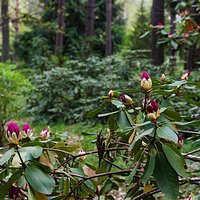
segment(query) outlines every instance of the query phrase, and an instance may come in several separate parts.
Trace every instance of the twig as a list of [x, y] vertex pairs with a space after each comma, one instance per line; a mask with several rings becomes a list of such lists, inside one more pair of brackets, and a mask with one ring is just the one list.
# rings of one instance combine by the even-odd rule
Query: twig
[[69, 173], [71, 176], [76, 176], [82, 178], [78, 183], [76, 187], [72, 188], [74, 189], [72, 190], [71, 191], [67, 196], [65, 199], [66, 200], [69, 198], [70, 198], [70, 197], [77, 188], [86, 181], [90, 179], [92, 179], [104, 176], [111, 176], [115, 174], [129, 173], [133, 170], [131, 169], [126, 169], [128, 170], [123, 170], [111, 172], [107, 172], [99, 174], [93, 175], [95, 176], [83, 177], [77, 174]]
[[187, 155], [183, 156], [187, 159], [194, 161], [200, 162], [200, 156]]
[[147, 196], [160, 192], [160, 189], [156, 187], [157, 188], [154, 188], [151, 190], [143, 193], [133, 198], [132, 200], [140, 200]]
[[183, 133], [190, 134], [200, 135], [200, 132], [193, 131], [179, 130], [178, 131], [179, 133]]
[[200, 152], [200, 148], [198, 149], [197, 149], [187, 153], [184, 153], [183, 156], [188, 156], [186, 155], [193, 154], [199, 152]]
[[74, 155], [66, 151], [60, 149], [50, 148], [43, 148], [44, 150], [51, 151], [60, 152], [68, 155], [72, 157], [74, 157]]

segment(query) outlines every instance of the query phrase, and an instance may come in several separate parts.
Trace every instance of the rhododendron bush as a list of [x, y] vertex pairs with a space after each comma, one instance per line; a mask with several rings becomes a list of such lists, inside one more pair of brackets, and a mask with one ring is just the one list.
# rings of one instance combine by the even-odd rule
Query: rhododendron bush
[[99, 116], [108, 119], [108, 127], [104, 130], [99, 130], [96, 137], [96, 149], [90, 151], [84, 150], [72, 141], [68, 142], [65, 134], [55, 134], [48, 128], [44, 128], [40, 133], [34, 133], [33, 129], [26, 123], [20, 128], [16, 122], [7, 122], [6, 129], [7, 146], [2, 148], [3, 153], [0, 162], [1, 169], [0, 176], [1, 181], [0, 190], [0, 199], [7, 197], [14, 199], [29, 199], [33, 200], [46, 199], [91, 199], [95, 198], [108, 199], [118, 199], [114, 195], [113, 191], [122, 191], [122, 199], [153, 199], [164, 195], [170, 199], [179, 199], [191, 198], [191, 193], [181, 194], [179, 191], [179, 187], [185, 184], [189, 184], [200, 185], [200, 178], [193, 172], [188, 173], [186, 159], [195, 162], [200, 162], [200, 157], [193, 154], [199, 151], [199, 149], [182, 154], [183, 139], [183, 133], [189, 135], [195, 140], [199, 135], [198, 128], [200, 123], [199, 119], [193, 119], [189, 116], [181, 116], [174, 108], [175, 102], [183, 101], [194, 106], [199, 106], [199, 102], [194, 98], [188, 99], [188, 90], [194, 90], [194, 95], [200, 88], [199, 82], [190, 82], [190, 71], [180, 76], [180, 80], [174, 81], [162, 74], [159, 80], [154, 79], [144, 70], [141, 75], [141, 79], [135, 87], [119, 91], [110, 90], [107, 95], [103, 96], [101, 102], [101, 106], [88, 114], [89, 117]]

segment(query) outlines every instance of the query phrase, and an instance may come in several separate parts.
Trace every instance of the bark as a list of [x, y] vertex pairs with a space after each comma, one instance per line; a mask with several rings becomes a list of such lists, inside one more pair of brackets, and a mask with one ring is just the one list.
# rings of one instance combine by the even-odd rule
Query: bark
[[[18, 42], [19, 36], [19, 0], [16, 0], [15, 11], [15, 19], [13, 20], [14, 30], [15, 28], [14, 37], [14, 43], [16, 44]], [[13, 58], [16, 59], [16, 52], [14, 52]]]
[[2, 3], [1, 7], [2, 27], [2, 62], [6, 62], [9, 58], [9, 24], [8, 7], [8, 0], [3, 0]]
[[58, 56], [62, 55], [63, 50], [63, 46], [64, 32], [64, 8], [65, 0], [58, 0], [58, 6], [57, 17], [58, 29], [56, 35], [56, 41], [55, 50], [55, 54]]
[[[199, 65], [200, 59], [200, 48], [198, 47], [197, 46], [198, 41], [195, 41], [197, 42], [193, 44], [189, 49], [190, 50], [186, 50], [186, 61], [185, 68], [188, 69], [192, 70], [195, 69], [200, 68], [200, 63]], [[198, 7], [198, 0], [194, 1], [193, 5], [193, 9], [191, 11], [191, 16], [196, 24], [196, 26], [200, 27], [200, 9]], [[199, 38], [198, 40], [200, 40]]]
[[[176, 22], [175, 24], [176, 17], [176, 13], [175, 9], [176, 3], [172, 1], [170, 4], [170, 31], [173, 35], [176, 31]], [[170, 60], [169, 62], [171, 67], [175, 67], [176, 65], [176, 51], [172, 46], [170, 49]]]
[[[158, 36], [157, 31], [156, 29], [153, 29], [152, 32], [151, 53], [153, 54], [151, 56], [152, 60], [152, 64], [156, 65], [157, 66], [162, 65], [164, 61], [164, 50], [163, 46], [157, 44], [158, 40]], [[164, 26], [164, 0], [153, 0], [151, 15], [151, 23], [154, 27], [155, 26], [159, 24], [163, 24]]]
[[112, 20], [112, 0], [106, 0], [106, 49], [105, 53], [107, 56], [112, 55], [112, 24], [111, 26]]
[[87, 47], [87, 51], [86, 53], [88, 57], [91, 53], [92, 51], [92, 42], [93, 38], [92, 38], [94, 34], [94, 23], [95, 17], [94, 10], [95, 4], [95, 0], [88, 0], [87, 3], [86, 10], [87, 8], [87, 13], [86, 30], [86, 40], [88, 48]]

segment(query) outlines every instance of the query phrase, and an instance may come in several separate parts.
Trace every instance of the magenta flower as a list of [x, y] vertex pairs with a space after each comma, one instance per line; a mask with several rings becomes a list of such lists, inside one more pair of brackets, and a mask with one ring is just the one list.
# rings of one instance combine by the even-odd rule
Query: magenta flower
[[22, 128], [22, 132], [24, 137], [31, 137], [33, 133], [31, 128], [28, 124], [24, 124]]
[[147, 72], [145, 71], [143, 71], [141, 75], [141, 79], [145, 79], [144, 78], [147, 80], [150, 78]]
[[7, 125], [6, 135], [9, 143], [18, 144], [19, 144], [19, 142], [21, 138], [20, 130], [17, 124], [18, 123], [13, 122], [9, 122]]

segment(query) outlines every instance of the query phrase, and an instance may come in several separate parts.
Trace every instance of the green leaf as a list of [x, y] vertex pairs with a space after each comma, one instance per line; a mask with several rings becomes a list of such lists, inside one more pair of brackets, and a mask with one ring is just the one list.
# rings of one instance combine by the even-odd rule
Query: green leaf
[[175, 124], [181, 126], [182, 126], [190, 124], [191, 124], [195, 123], [193, 124], [198, 123], [200, 122], [196, 120], [197, 121], [184, 122], [172, 122], [170, 123]]
[[167, 84], [170, 86], [180, 86], [188, 82], [186, 80], [182, 80], [180, 81], [175, 81], [175, 82], [171, 84]]
[[9, 149], [5, 154], [4, 154], [0, 160], [0, 165], [2, 165], [6, 163], [12, 156], [14, 153], [14, 148]]
[[136, 142], [143, 137], [147, 135], [149, 135], [153, 132], [154, 132], [155, 129], [153, 128], [155, 127], [151, 128], [142, 132], [135, 137], [129, 148], [130, 149], [132, 149]]
[[0, 181], [5, 178], [5, 177], [9, 175], [8, 169], [6, 168], [2, 170], [1, 169], [0, 176]]
[[176, 133], [170, 128], [167, 126], [163, 126], [158, 128], [157, 128], [156, 132], [158, 137], [166, 139], [174, 142], [175, 143], [179, 142], [178, 141], [178, 137]]
[[141, 39], [147, 36], [150, 32], [151, 31], [146, 31], [144, 34], [139, 37]]
[[33, 147], [29, 146], [28, 147], [24, 147], [20, 149], [20, 152], [27, 152], [29, 155], [30, 153], [33, 158], [37, 158], [42, 154], [43, 150], [44, 149], [40, 146], [31, 146]]
[[105, 106], [106, 105], [103, 105], [94, 110], [89, 112], [87, 115], [88, 118], [92, 118], [96, 116], [98, 113], [102, 112]]
[[113, 100], [110, 102], [118, 108], [125, 107], [125, 106], [121, 101], [115, 100]]
[[147, 162], [144, 170], [144, 174], [142, 176], [142, 180], [143, 184], [146, 184], [149, 178], [153, 173], [155, 165], [155, 155], [150, 155]]
[[34, 190], [35, 190], [40, 193], [45, 194], [51, 194], [55, 186], [55, 182], [53, 178], [41, 169], [35, 165], [29, 165], [25, 170], [25, 175], [27, 180]]
[[128, 177], [126, 181], [126, 182], [128, 185], [132, 183], [130, 182], [132, 182], [135, 175], [137, 171], [138, 164], [137, 163]]
[[115, 114], [119, 112], [119, 111], [120, 110], [108, 113], [99, 114], [98, 117], [103, 117]]
[[171, 44], [174, 49], [177, 49], [178, 48], [178, 44], [173, 40], [171, 40]]
[[177, 200], [177, 197], [179, 193], [179, 185], [178, 176], [177, 174], [169, 163], [164, 154], [160, 153], [159, 152], [156, 156], [155, 161], [155, 165], [154, 172], [153, 174], [160, 189], [166, 196], [172, 200]]
[[9, 179], [6, 183], [3, 183], [3, 185], [0, 185], [0, 192], [1, 190], [0, 195], [0, 199], [4, 199], [4, 198], [8, 193], [11, 186], [17, 179], [20, 175], [21, 177], [21, 174], [23, 170], [22, 167], [21, 169], [15, 172]]
[[143, 123], [134, 124], [134, 125], [139, 127], [144, 126], [151, 123], [151, 121], [147, 121]]
[[118, 119], [117, 123], [122, 132], [126, 132], [128, 130], [132, 128], [132, 126], [131, 126], [126, 114], [124, 111], [121, 111]]
[[187, 174], [184, 168], [185, 161], [182, 155], [181, 154], [177, 154], [177, 153], [172, 147], [172, 146], [166, 144], [162, 144], [162, 147], [165, 154], [169, 162], [176, 172], [181, 176], [185, 178], [187, 178]]

